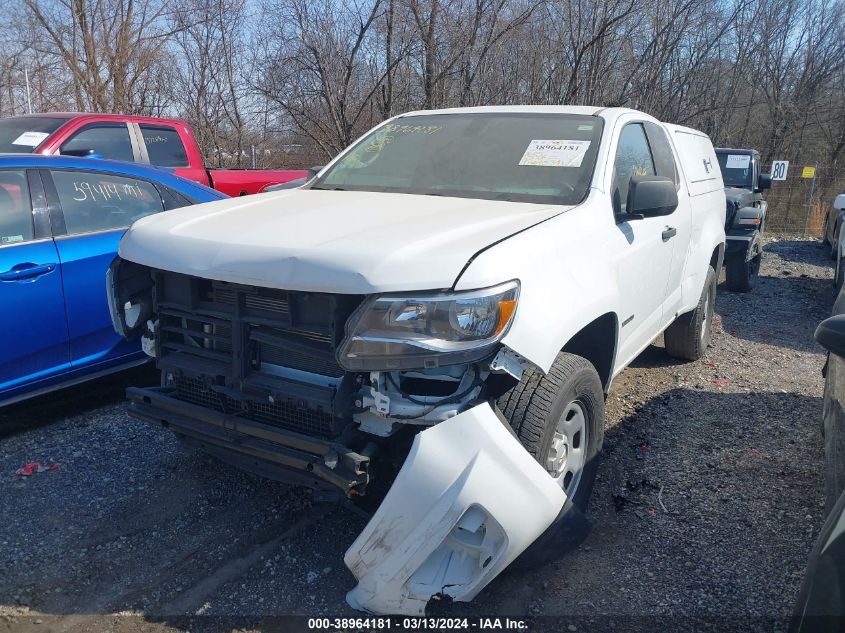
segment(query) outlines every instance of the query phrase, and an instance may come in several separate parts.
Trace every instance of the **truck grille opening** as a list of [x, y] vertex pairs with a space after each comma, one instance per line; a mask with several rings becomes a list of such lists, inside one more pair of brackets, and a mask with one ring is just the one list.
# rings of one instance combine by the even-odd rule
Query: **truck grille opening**
[[211, 389], [200, 379], [180, 376], [175, 378], [176, 397], [184, 401], [224, 413], [237, 414], [243, 417], [303, 433], [321, 437], [330, 437], [334, 435], [334, 415], [318, 409], [314, 410], [284, 403], [261, 403], [247, 400], [241, 401]]
[[158, 339], [158, 364], [162, 370], [173, 375], [177, 398], [199, 405], [309, 434], [330, 437], [339, 433], [351, 420], [351, 376], [337, 363], [335, 353], [343, 337], [346, 320], [364, 297], [268, 289], [204, 279], [162, 271], [154, 271], [156, 312], [159, 318]]

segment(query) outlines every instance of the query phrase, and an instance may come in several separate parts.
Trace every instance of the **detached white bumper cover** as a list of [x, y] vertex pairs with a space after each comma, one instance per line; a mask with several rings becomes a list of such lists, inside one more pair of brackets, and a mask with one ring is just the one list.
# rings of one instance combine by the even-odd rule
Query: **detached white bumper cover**
[[360, 583], [347, 596], [348, 603], [354, 608], [378, 614], [424, 615], [426, 603], [435, 595], [468, 602], [551, 525], [563, 506], [565, 495], [548, 473], [532, 458], [486, 403], [467, 411], [418, 434], [398, 477], [371, 521], [347, 551], [344, 561]]

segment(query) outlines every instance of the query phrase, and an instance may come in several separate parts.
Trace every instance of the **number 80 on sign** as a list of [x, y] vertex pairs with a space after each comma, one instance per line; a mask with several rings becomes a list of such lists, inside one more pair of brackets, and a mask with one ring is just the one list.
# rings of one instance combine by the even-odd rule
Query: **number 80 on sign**
[[782, 181], [786, 180], [789, 165], [789, 161], [773, 161], [771, 171], [771, 176], [772, 180], [778, 181]]

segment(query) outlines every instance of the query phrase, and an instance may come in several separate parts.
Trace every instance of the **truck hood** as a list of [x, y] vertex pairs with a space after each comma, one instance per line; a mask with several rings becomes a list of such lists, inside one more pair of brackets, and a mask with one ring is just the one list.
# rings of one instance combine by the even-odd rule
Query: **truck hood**
[[746, 206], [754, 205], [755, 195], [751, 190], [737, 187], [725, 187], [726, 205], [726, 227], [732, 227], [734, 219], [738, 210]]
[[290, 190], [237, 198], [193, 206], [141, 219], [128, 230], [120, 244], [119, 255], [124, 259], [155, 268], [201, 277], [273, 288], [352, 294], [450, 288], [473, 254], [505, 238], [571, 208], [526, 203], [388, 193], [310, 190]]
[[755, 196], [754, 192], [749, 189], [736, 187], [725, 187], [725, 194], [726, 198], [736, 202], [741, 206], [753, 203]]

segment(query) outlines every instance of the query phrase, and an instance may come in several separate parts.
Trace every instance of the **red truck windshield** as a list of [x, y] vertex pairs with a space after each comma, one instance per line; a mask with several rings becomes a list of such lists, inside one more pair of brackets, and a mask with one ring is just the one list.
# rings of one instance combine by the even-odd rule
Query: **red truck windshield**
[[32, 153], [43, 141], [60, 127], [68, 119], [51, 117], [13, 117], [0, 120], [0, 153]]

